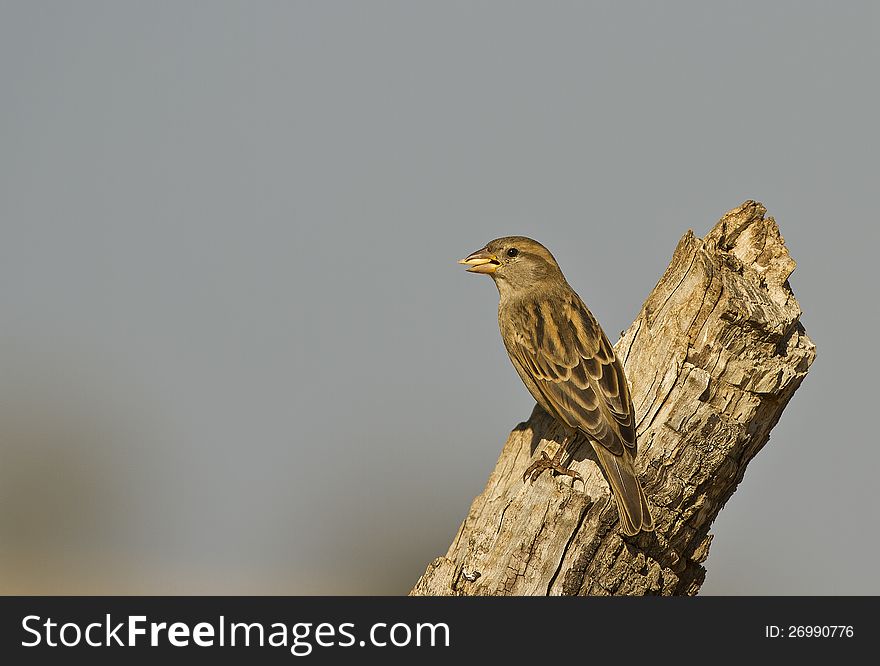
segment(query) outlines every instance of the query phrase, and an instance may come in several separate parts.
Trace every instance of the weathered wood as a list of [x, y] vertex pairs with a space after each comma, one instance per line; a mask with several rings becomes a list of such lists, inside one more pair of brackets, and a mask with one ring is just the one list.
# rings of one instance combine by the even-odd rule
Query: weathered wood
[[657, 531], [626, 538], [619, 533], [616, 505], [586, 443], [573, 452], [571, 466], [583, 476], [584, 482], [544, 474], [532, 486], [520, 477], [538, 450], [561, 441], [555, 422], [537, 406], [528, 421], [518, 425], [510, 435], [483, 492], [474, 501], [447, 554], [431, 563], [412, 591], [412, 595], [696, 594], [704, 579], [711, 524], [742, 478], [748, 463], [763, 446], [786, 405], [806, 375], [816, 351], [799, 322], [800, 309], [787, 281], [795, 267], [775, 222], [760, 203], [749, 201], [726, 214], [703, 240], [688, 232], [680, 241], [670, 263], [633, 324], [614, 347], [624, 362], [637, 412], [639, 456], [635, 462], [657, 523]]

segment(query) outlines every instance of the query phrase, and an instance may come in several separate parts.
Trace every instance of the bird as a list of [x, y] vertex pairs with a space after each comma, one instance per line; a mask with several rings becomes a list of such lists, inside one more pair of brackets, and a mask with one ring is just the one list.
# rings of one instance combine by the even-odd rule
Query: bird
[[562, 426], [565, 436], [552, 459], [542, 450], [540, 458], [525, 470], [523, 481], [531, 477], [532, 484], [545, 470], [579, 479], [579, 474], [562, 465], [562, 460], [567, 444], [585, 436], [592, 446], [617, 503], [621, 531], [629, 537], [655, 528], [645, 493], [635, 473], [634, 465], [637, 449], [634, 409], [623, 367], [597, 320], [567, 281], [551, 252], [536, 240], [522, 236], [508, 236], [493, 240], [461, 260], [469, 272], [491, 276], [499, 293], [498, 320], [502, 340], [515, 370], [537, 403]]

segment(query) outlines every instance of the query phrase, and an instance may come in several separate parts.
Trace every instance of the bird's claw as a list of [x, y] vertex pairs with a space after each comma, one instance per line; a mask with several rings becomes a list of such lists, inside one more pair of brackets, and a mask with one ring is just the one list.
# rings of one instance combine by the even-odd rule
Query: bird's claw
[[531, 474], [531, 482], [533, 483], [536, 479], [546, 468], [544, 465], [550, 461], [545, 451], [541, 451], [541, 458], [528, 467], [523, 474], [522, 479], [524, 483]]
[[522, 477], [524, 483], [528, 477], [532, 483], [545, 471], [549, 469], [553, 473], [571, 477], [576, 480], [584, 481], [578, 472], [563, 467], [558, 461], [550, 459], [544, 451], [541, 451], [541, 458], [533, 463], [527, 468]]

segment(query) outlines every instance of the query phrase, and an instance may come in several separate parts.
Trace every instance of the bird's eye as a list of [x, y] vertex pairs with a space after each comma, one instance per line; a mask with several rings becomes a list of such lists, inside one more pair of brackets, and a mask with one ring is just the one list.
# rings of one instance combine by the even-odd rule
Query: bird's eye
[[507, 256], [512, 258], [517, 256], [519, 252], [516, 248], [509, 248], [507, 252]]

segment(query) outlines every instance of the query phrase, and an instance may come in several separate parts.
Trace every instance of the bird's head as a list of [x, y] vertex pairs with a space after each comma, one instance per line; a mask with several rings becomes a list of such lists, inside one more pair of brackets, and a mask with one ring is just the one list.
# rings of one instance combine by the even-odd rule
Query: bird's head
[[507, 236], [490, 241], [487, 245], [458, 262], [468, 266], [468, 272], [488, 274], [495, 282], [502, 294], [508, 290], [522, 290], [537, 286], [546, 280], [563, 276], [556, 261], [546, 248], [535, 240], [522, 236]]

